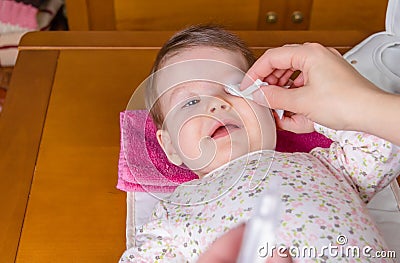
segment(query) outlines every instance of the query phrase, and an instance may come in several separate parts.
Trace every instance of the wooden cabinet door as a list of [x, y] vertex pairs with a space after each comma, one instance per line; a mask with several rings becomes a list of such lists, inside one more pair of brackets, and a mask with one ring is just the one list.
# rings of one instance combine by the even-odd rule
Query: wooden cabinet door
[[346, 0], [336, 0], [332, 1], [324, 0], [313, 0], [309, 30], [360, 30], [368, 32], [384, 31], [386, 9], [388, 1], [386, 0], [354, 0], [350, 1]]
[[176, 30], [190, 25], [202, 23], [215, 23], [225, 25], [228, 29], [237, 30], [257, 30], [258, 16], [259, 0], [221, 0], [217, 1], [213, 0], [193, 0], [189, 1], [173, 0], [166, 1], [162, 0], [144, 1], [120, 0], [114, 0], [115, 18], [117, 30]]
[[[145, 1], [139, 0], [66, 0], [66, 6], [70, 30], [178, 30], [190, 25], [202, 23], [213, 23], [220, 24], [231, 30], [360, 30], [368, 32], [375, 32], [384, 30], [386, 9], [388, 0], [252, 0], [241, 1], [237, 0], [193, 0], [189, 1], [173, 0], [166, 1], [162, 0]], [[276, 21], [266, 21], [269, 14], [271, 19]], [[296, 22], [295, 14], [299, 15]]]

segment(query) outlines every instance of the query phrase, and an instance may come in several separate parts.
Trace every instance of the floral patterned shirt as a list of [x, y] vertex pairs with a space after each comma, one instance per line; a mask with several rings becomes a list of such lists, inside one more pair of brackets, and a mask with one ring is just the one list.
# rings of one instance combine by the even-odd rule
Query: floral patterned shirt
[[[309, 153], [282, 153], [274, 151], [258, 151], [238, 158], [213, 171], [203, 178], [185, 183], [179, 186], [168, 199], [161, 201], [157, 204], [150, 221], [139, 229], [136, 234], [136, 246], [125, 251], [119, 262], [195, 262], [201, 254], [219, 237], [229, 230], [250, 219], [254, 212], [254, 205], [260, 197], [268, 191], [269, 182], [275, 177], [279, 177], [279, 189], [282, 205], [282, 212], [279, 226], [276, 230], [276, 244], [289, 248], [294, 262], [378, 262], [373, 256], [374, 251], [388, 250], [374, 222], [368, 214], [365, 205], [375, 193], [383, 188], [400, 173], [400, 151], [398, 147], [382, 139], [359, 132], [335, 131], [316, 124], [315, 129], [334, 141], [329, 149], [315, 148]], [[310, 248], [316, 249], [312, 255], [300, 254], [301, 249]], [[327, 247], [338, 246], [332, 254]], [[363, 254], [366, 247], [371, 257]], [[355, 245], [359, 248], [358, 253], [352, 250]], [[379, 262], [392, 262], [387, 258]]]

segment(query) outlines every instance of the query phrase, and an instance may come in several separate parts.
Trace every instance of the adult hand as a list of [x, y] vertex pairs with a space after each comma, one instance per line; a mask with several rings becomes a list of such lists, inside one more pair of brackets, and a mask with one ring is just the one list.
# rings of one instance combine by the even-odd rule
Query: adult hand
[[[308, 119], [333, 129], [344, 130], [357, 130], [371, 133], [400, 144], [400, 133], [393, 131], [400, 130], [400, 121], [394, 121], [392, 113], [400, 111], [400, 97], [395, 95], [384, 92], [359, 74], [348, 62], [344, 60], [336, 50], [324, 47], [316, 43], [308, 43], [301, 45], [288, 45], [281, 47], [267, 50], [248, 71], [247, 76], [243, 81], [240, 89], [245, 89], [253, 80], [260, 79], [272, 85], [263, 86], [260, 92], [254, 92], [255, 101], [275, 109], [282, 109], [296, 113], [292, 118], [284, 118], [281, 122], [281, 127], [290, 130], [295, 123], [294, 119], [297, 113]], [[294, 88], [286, 89], [279, 87], [286, 84], [295, 70], [300, 70], [301, 74], [294, 80]]]
[[[232, 229], [225, 234], [221, 237], [216, 240], [205, 253], [202, 254], [197, 262], [200, 263], [206, 263], [210, 262], [219, 263], [235, 263], [238, 257], [245, 227], [245, 225], [240, 225], [239, 227]], [[271, 257], [265, 260], [266, 263], [291, 263], [292, 261], [289, 255], [286, 257], [281, 257], [275, 254]]]

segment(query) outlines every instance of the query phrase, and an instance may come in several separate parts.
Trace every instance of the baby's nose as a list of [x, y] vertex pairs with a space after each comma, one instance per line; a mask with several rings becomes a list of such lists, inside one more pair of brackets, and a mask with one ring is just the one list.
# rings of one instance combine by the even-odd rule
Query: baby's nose
[[229, 103], [226, 102], [222, 100], [218, 99], [217, 99], [212, 102], [211, 101], [210, 109], [210, 113], [214, 113], [219, 110], [228, 110], [230, 107]]

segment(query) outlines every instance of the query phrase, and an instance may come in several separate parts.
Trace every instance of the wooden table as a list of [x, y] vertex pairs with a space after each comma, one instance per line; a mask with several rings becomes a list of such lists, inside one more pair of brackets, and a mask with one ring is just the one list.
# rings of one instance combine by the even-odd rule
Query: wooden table
[[[125, 248], [125, 194], [116, 189], [119, 146], [119, 112], [124, 110], [134, 90], [148, 74], [159, 46], [173, 33], [169, 32], [36, 32], [25, 35], [20, 46], [20, 51], [0, 121], [0, 262], [116, 262]], [[364, 33], [353, 31], [326, 31], [322, 32], [298, 31], [247, 32], [237, 32], [259, 55], [268, 47], [279, 46], [286, 43], [301, 43], [307, 41], [316, 41], [339, 48], [342, 53], [368, 36]], [[138, 103], [140, 109], [144, 104]]]

